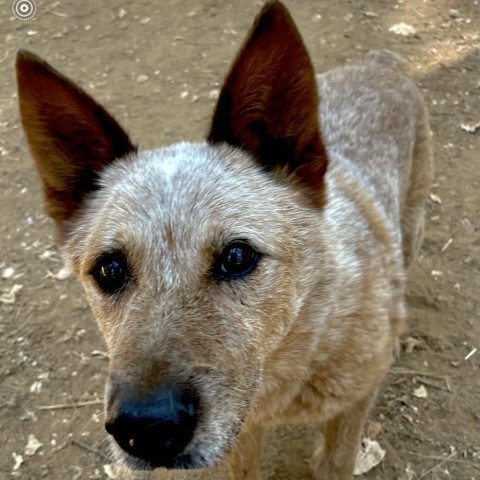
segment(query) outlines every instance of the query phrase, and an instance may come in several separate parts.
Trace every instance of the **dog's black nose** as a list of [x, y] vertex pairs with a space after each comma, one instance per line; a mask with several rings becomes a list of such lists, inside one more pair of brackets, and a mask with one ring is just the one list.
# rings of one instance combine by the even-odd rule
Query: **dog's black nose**
[[159, 390], [145, 399], [137, 402], [131, 399], [119, 401], [116, 414], [110, 415], [106, 422], [105, 427], [108, 433], [112, 435], [118, 444], [123, 450], [131, 455], [147, 462], [149, 467], [154, 468], [175, 466], [177, 456], [182, 453], [192, 437], [196, 426], [198, 402], [195, 395], [190, 392], [186, 393], [170, 386], [162, 386]]

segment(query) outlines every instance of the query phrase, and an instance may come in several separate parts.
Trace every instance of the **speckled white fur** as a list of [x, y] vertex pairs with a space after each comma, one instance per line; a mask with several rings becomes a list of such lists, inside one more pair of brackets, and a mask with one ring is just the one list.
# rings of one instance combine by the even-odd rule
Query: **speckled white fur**
[[[214, 146], [204, 143], [181, 143], [116, 161], [101, 174], [101, 188], [90, 197], [70, 228], [71, 233], [64, 247], [66, 263], [80, 276], [108, 346], [111, 370], [118, 385], [135, 388], [172, 378], [181, 381], [194, 377], [203, 412], [187, 451], [194, 466], [208, 466], [219, 460], [231, 446], [240, 427], [242, 432], [230, 456], [232, 478], [258, 478], [256, 453], [237, 453], [249, 450], [245, 438], [259, 438], [258, 425], [292, 422], [326, 422], [327, 426], [346, 411], [357, 409], [360, 423], [389, 365], [404, 321], [404, 268], [416, 255], [421, 239], [423, 207], [431, 179], [430, 134], [421, 98], [411, 82], [371, 59], [318, 76], [321, 99], [320, 124], [330, 161], [325, 180], [326, 203], [322, 210], [310, 205], [295, 185], [264, 172], [247, 153], [226, 145]], [[264, 256], [253, 276], [225, 285], [209, 278], [213, 252], [233, 239], [246, 239]], [[121, 248], [135, 271], [136, 284], [121, 300], [112, 301], [99, 291], [89, 272], [99, 254]], [[312, 463], [316, 479], [325, 474], [325, 454], [319, 448]], [[116, 448], [117, 456], [136, 468], [143, 465]], [[344, 452], [356, 451], [354, 442]], [[341, 456], [327, 461], [342, 463]], [[237, 474], [242, 468], [252, 476]], [[152, 380], [152, 370], [161, 372]]]

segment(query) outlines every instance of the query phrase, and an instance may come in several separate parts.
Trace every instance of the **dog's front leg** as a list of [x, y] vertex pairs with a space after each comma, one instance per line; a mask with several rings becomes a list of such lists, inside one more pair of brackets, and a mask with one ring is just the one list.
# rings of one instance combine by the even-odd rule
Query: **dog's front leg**
[[356, 457], [359, 449], [362, 431], [366, 419], [376, 395], [376, 392], [369, 395], [362, 400], [353, 405], [347, 410], [342, 412], [333, 418], [326, 422], [324, 436], [322, 442], [316, 449], [312, 457], [310, 465], [311, 465], [313, 476], [315, 480], [352, 480]]
[[240, 434], [227, 459], [231, 480], [260, 480], [261, 457], [263, 429], [260, 425], [250, 425], [245, 427]]

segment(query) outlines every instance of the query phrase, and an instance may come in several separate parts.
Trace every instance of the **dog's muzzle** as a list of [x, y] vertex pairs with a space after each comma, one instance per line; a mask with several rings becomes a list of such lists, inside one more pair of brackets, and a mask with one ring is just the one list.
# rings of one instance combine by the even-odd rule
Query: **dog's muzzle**
[[105, 427], [107, 431], [124, 451], [133, 457], [143, 460], [149, 468], [182, 468], [182, 453], [192, 438], [197, 424], [198, 398], [191, 390], [169, 385], [163, 385], [154, 392], [145, 398], [136, 399], [131, 394], [116, 391], [114, 405], [110, 405]]

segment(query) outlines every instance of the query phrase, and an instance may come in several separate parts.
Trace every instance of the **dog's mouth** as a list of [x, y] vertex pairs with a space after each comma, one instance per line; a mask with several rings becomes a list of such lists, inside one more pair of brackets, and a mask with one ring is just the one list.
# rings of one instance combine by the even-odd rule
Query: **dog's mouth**
[[154, 470], [158, 468], [175, 469], [198, 469], [211, 467], [218, 463], [227, 453], [237, 438], [250, 407], [252, 392], [247, 390], [239, 403], [244, 405], [239, 413], [223, 412], [222, 403], [218, 402], [210, 408], [205, 407], [199, 400], [195, 391], [190, 388], [173, 387], [164, 385], [152, 394], [139, 401], [128, 397], [120, 401], [117, 395], [107, 408], [108, 414], [105, 426], [106, 430], [113, 438], [112, 446], [114, 456], [131, 470]]
[[150, 456], [148, 459], [135, 456], [120, 447], [117, 442], [112, 443], [113, 453], [117, 460], [131, 470], [136, 471], [152, 471], [161, 468], [176, 470], [191, 470], [202, 469], [212, 467], [220, 462], [228, 452], [234, 442], [236, 435], [232, 433], [230, 441], [222, 445], [218, 443], [208, 445], [203, 453], [201, 446], [194, 448], [188, 448], [188, 450], [193, 450], [189, 453], [185, 452], [172, 456], [159, 449], [156, 450], [155, 455]]
[[151, 471], [160, 468], [179, 470], [190, 470], [208, 468], [214, 466], [223, 459], [234, 443], [241, 429], [244, 418], [242, 417], [234, 426], [223, 431], [219, 438], [213, 438], [213, 433], [198, 431], [196, 437], [192, 439], [183, 451], [179, 452], [177, 448], [168, 446], [162, 448], [155, 443], [145, 447], [145, 442], [151, 442], [147, 437], [137, 437], [137, 446], [134, 439], [124, 440], [114, 437], [112, 444], [112, 451], [117, 460], [131, 470]]
[[114, 454], [117, 460], [125, 465], [129, 469], [133, 471], [152, 471], [161, 468], [180, 470], [190, 470], [206, 468], [214, 465], [219, 459], [209, 462], [200, 457], [198, 458], [189, 454], [182, 454], [173, 458], [168, 458], [162, 455], [157, 458], [151, 458], [147, 460], [133, 456], [118, 447], [118, 444], [114, 444]]

